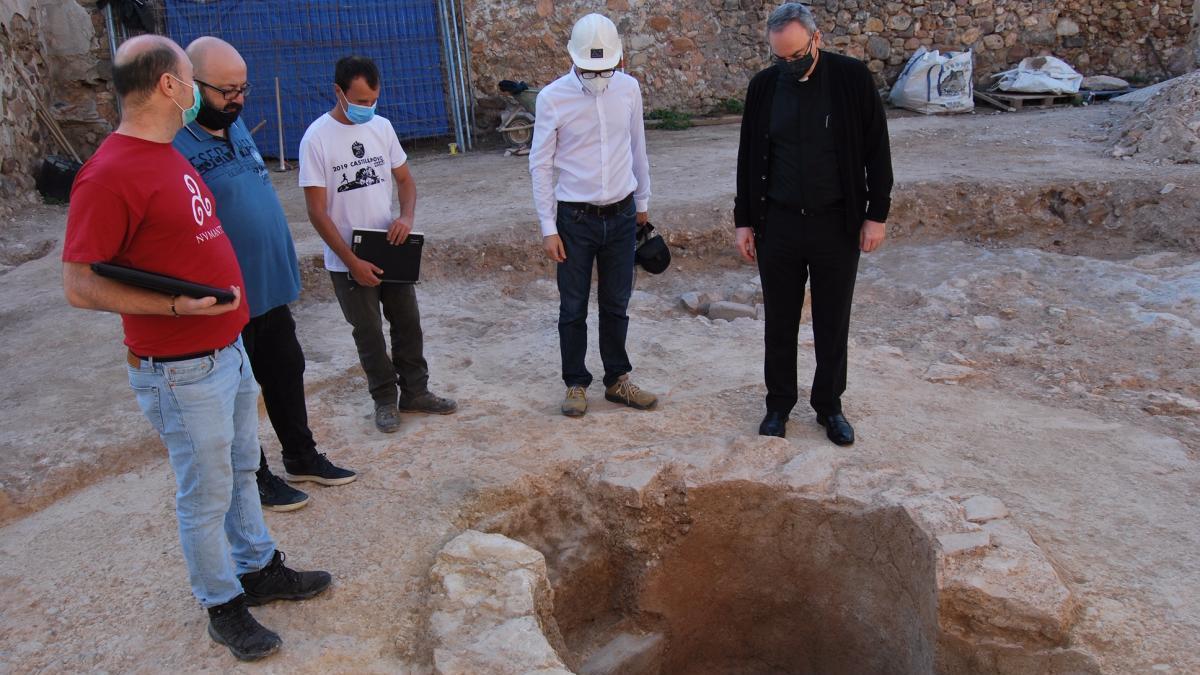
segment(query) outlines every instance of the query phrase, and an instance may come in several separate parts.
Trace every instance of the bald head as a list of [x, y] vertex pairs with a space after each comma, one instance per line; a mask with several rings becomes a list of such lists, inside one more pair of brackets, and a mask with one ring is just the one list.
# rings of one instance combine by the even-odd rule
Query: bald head
[[116, 52], [113, 62], [113, 84], [118, 96], [129, 105], [139, 105], [151, 97], [163, 76], [169, 74], [189, 82], [191, 75], [191, 67], [182, 48], [170, 39], [159, 35], [141, 35], [125, 41]]
[[216, 37], [206, 36], [196, 39], [188, 45], [186, 53], [193, 65], [196, 77], [207, 81], [211, 79], [220, 79], [225, 71], [240, 71], [244, 75], [246, 64], [236, 49], [228, 43]]

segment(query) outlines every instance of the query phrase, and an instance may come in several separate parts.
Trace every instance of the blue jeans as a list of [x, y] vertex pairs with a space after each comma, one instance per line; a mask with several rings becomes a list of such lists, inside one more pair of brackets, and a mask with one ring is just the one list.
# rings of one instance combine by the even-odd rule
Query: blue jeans
[[565, 249], [566, 261], [557, 265], [557, 280], [560, 297], [559, 331], [563, 378], [567, 386], [589, 386], [593, 377], [586, 367], [587, 337], [587, 316], [593, 263], [598, 275], [599, 348], [604, 370], [604, 385], [610, 386], [632, 369], [626, 349], [628, 322], [627, 309], [632, 290], [636, 241], [636, 207], [632, 200], [624, 211], [610, 216], [596, 215], [566, 204], [558, 204], [557, 227]]
[[141, 409], [166, 446], [177, 483], [176, 510], [180, 538], [193, 593], [205, 608], [226, 603], [244, 592], [237, 575], [260, 570], [270, 562], [276, 547], [263, 520], [255, 473], [259, 466], [257, 398], [259, 390], [240, 340], [212, 356], [175, 362], [141, 361], [140, 367], [128, 367], [129, 381]]

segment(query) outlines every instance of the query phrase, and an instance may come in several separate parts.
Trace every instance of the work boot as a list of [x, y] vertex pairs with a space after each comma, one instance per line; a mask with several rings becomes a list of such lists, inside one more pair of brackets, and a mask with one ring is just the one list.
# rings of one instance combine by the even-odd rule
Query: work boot
[[266, 510], [281, 512], [293, 511], [304, 507], [309, 501], [308, 495], [303, 492], [292, 487], [264, 467], [256, 471], [256, 480], [262, 508]]
[[279, 636], [257, 622], [248, 610], [245, 595], [240, 595], [228, 602], [208, 609], [210, 619], [207, 630], [212, 640], [221, 645], [228, 647], [235, 657], [242, 661], [252, 661], [264, 658], [278, 650], [282, 643]]
[[238, 575], [244, 591], [246, 604], [256, 606], [279, 600], [301, 600], [311, 598], [327, 589], [331, 583], [331, 574], [323, 571], [295, 571], [283, 565], [286, 557], [281, 551], [276, 550], [270, 563], [259, 571]]
[[587, 403], [585, 387], [576, 385], [568, 387], [560, 408], [563, 415], [570, 417], [581, 417], [587, 412]]
[[421, 413], [447, 415], [456, 412], [458, 408], [457, 403], [452, 399], [440, 397], [431, 392], [427, 391], [420, 394], [414, 395], [401, 394], [398, 406], [400, 412], [409, 413]]
[[398, 411], [395, 405], [387, 404], [379, 404], [375, 409], [374, 420], [376, 428], [383, 433], [393, 433], [399, 430], [401, 424]]
[[325, 453], [314, 453], [311, 457], [297, 462], [289, 462], [285, 459], [285, 478], [291, 482], [313, 482], [327, 486], [335, 486], [347, 484], [356, 480], [357, 476], [356, 472], [336, 466], [328, 460]]
[[623, 374], [614, 384], [605, 389], [605, 397], [608, 401], [625, 405], [640, 410], [647, 410], [653, 408], [657, 402], [657, 397], [653, 394], [642, 390], [630, 381], [628, 374]]

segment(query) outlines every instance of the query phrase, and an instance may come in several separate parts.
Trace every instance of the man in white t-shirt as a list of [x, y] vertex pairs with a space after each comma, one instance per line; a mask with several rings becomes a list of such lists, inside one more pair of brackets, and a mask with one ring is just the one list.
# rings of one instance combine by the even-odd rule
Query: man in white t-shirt
[[[389, 120], [374, 114], [380, 92], [380, 75], [376, 64], [368, 57], [348, 56], [336, 62], [333, 109], [310, 124], [300, 144], [300, 185], [304, 190], [309, 218], [325, 243], [325, 263], [345, 319], [353, 328], [353, 335], [375, 407], [375, 426], [384, 433], [396, 432], [400, 425], [399, 411], [447, 414], [457, 411], [456, 402], [430, 393], [417, 298], [412, 284], [381, 283], [382, 269], [355, 256], [350, 245], [353, 228], [387, 229], [389, 243], [401, 245], [412, 230], [416, 198], [415, 185], [407, 164], [407, 157]], [[379, 308], [390, 324], [391, 352], [389, 357]], [[393, 182], [400, 205], [400, 217], [392, 217]]]

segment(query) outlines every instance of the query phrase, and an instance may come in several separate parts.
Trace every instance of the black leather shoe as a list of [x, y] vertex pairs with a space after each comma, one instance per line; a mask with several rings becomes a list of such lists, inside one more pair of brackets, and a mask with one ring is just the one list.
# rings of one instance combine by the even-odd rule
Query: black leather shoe
[[759, 435], [784, 438], [786, 433], [786, 423], [788, 418], [788, 414], [774, 411], [768, 411], [760, 424], [759, 431]]
[[238, 576], [244, 591], [245, 605], [258, 606], [277, 600], [301, 600], [311, 598], [326, 590], [331, 585], [331, 575], [323, 571], [298, 571], [288, 568], [284, 563], [286, 556], [280, 551], [276, 550], [270, 563], [260, 570]]
[[817, 421], [819, 425], [825, 427], [827, 436], [831, 441], [840, 446], [846, 446], [854, 444], [854, 430], [843, 414], [839, 413], [829, 416], [817, 415]]

